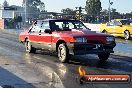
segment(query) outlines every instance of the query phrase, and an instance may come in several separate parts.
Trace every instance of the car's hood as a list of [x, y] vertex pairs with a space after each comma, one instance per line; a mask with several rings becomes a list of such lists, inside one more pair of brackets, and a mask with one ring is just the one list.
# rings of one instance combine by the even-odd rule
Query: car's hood
[[92, 36], [90, 37], [95, 36], [110, 36], [112, 35], [102, 34], [104, 33], [99, 33], [92, 31], [91, 31], [87, 29], [82, 29], [78, 30], [76, 29], [72, 29], [72, 31], [66, 31], [60, 32], [67, 35], [73, 36], [77, 37], [75, 36]]

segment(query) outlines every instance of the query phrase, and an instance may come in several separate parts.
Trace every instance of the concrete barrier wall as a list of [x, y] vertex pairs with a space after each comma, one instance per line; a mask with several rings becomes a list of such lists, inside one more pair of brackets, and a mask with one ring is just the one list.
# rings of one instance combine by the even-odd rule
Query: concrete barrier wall
[[90, 31], [95, 31], [100, 32], [100, 24], [95, 24], [87, 23], [83, 23], [90, 29], [92, 30]]

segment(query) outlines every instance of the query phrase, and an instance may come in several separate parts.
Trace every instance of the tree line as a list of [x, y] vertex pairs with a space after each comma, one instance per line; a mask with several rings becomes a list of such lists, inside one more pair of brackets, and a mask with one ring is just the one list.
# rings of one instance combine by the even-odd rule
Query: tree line
[[[96, 23], [101, 22], [107, 22], [109, 19], [109, 10], [107, 9], [102, 9], [101, 2], [100, 0], [88, 0], [86, 1], [85, 12], [87, 13], [83, 14], [85, 13], [80, 14], [82, 15], [82, 20], [86, 22]], [[132, 12], [130, 13], [123, 13], [125, 14], [117, 12], [117, 10], [113, 8], [112, 7], [110, 11], [111, 15], [111, 19], [132, 19]], [[70, 9], [71, 8], [68, 8], [60, 10], [63, 12], [61, 13], [71, 14], [75, 14], [75, 17], [77, 15], [76, 10]]]
[[[94, 23], [99, 22], [106, 22], [108, 21], [109, 11], [108, 9], [102, 9], [101, 2], [100, 0], [87, 0], [86, 2], [86, 6], [81, 7], [85, 9], [83, 10], [82, 8], [79, 13], [77, 9], [66, 8], [61, 10], [61, 11], [64, 16], [64, 14], [67, 15], [63, 17], [75, 18], [73, 19], [78, 19], [78, 16], [82, 16], [80, 17], [82, 21]], [[43, 2], [40, 0], [23, 0], [23, 3], [22, 4], [25, 9], [26, 6], [26, 14], [28, 19], [39, 18], [40, 14], [40, 13], [44, 12], [48, 12], [45, 10], [45, 6], [44, 2]], [[115, 19], [119, 18], [117, 19], [124, 18], [132, 18], [132, 12], [130, 13], [126, 13], [124, 14], [117, 12], [117, 10], [113, 8], [111, 8], [111, 19]], [[5, 0], [4, 4], [3, 2], [4, 6], [9, 6], [8, 2]], [[87, 13], [82, 12], [84, 11]], [[56, 14], [52, 14], [55, 15], [56, 17]]]

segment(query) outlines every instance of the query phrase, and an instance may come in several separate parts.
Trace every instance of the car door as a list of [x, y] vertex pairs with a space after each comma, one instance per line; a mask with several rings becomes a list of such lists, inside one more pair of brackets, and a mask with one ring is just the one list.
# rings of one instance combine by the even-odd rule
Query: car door
[[124, 31], [122, 25], [122, 23], [118, 21], [114, 21], [115, 28], [114, 29], [114, 34], [117, 34], [118, 35], [123, 33]]
[[40, 30], [37, 24], [35, 25], [33, 25], [30, 30], [29, 35], [29, 41], [31, 42], [32, 46], [38, 48], [39, 44], [38, 46], [39, 39], [38, 34], [39, 34], [39, 30]]
[[106, 30], [109, 34], [112, 34], [114, 29], [114, 22], [112, 21], [110, 22], [109, 22], [105, 25], [107, 25]]
[[40, 47], [43, 49], [47, 49], [45, 50], [49, 49], [47, 50], [51, 49], [52, 39], [52, 34], [51, 33], [47, 33], [46, 34], [45, 29], [47, 30], [51, 30], [49, 25], [49, 21], [43, 21], [41, 24], [39, 36]]

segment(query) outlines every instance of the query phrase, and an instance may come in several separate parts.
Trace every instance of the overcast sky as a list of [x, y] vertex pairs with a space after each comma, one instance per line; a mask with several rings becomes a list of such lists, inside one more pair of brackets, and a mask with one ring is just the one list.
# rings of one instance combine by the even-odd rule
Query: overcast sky
[[[86, 0], [40, 0], [43, 1], [45, 3], [46, 9], [47, 11], [52, 12], [50, 11], [55, 12], [61, 12], [61, 9], [68, 8], [76, 9], [75, 8], [75, 7], [80, 6], [85, 7], [86, 3]], [[132, 0], [112, 0], [110, 1], [114, 2], [112, 6], [110, 7], [117, 9], [117, 11], [121, 12], [122, 13], [132, 12]], [[17, 5], [21, 6], [22, 4], [22, 0], [6, 0], [8, 1], [10, 5]], [[101, 0], [103, 10], [104, 9], [108, 9], [108, 5], [109, 1], [108, 3], [109, 0]], [[4, 1], [5, 0], [0, 0], [1, 5]]]

